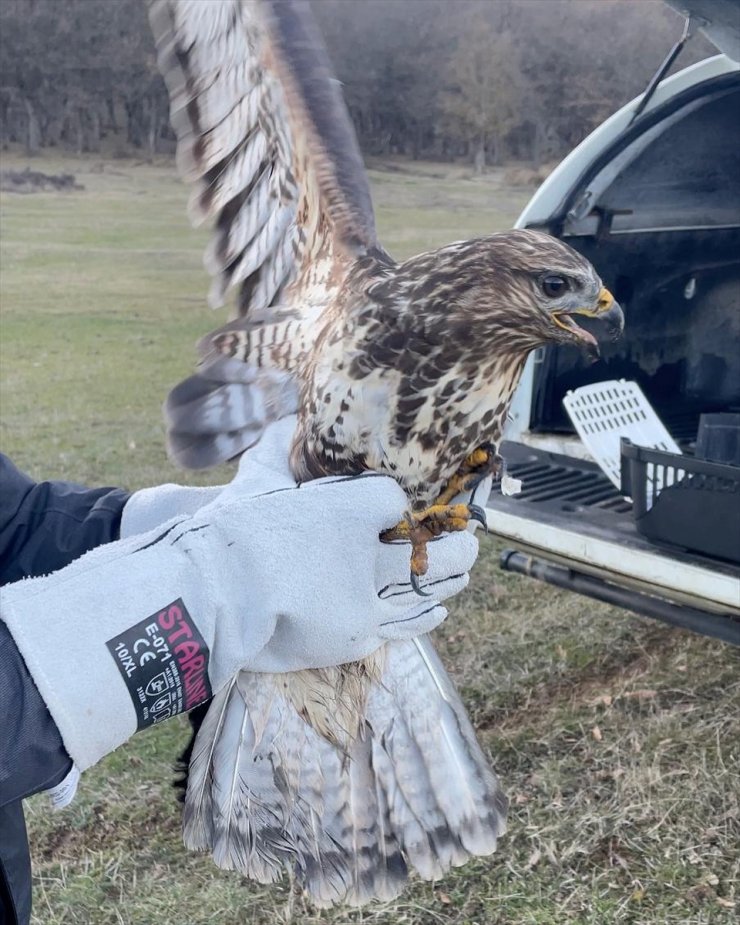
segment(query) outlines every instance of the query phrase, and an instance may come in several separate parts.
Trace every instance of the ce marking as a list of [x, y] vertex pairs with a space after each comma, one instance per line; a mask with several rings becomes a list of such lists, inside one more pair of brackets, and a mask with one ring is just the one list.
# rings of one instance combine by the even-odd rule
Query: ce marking
[[[141, 668], [149, 661], [157, 658], [156, 653], [150, 650], [150, 641], [144, 638], [138, 638], [132, 646], [134, 654], [138, 656], [138, 663]], [[139, 656], [140, 648], [145, 648], [145, 651]]]

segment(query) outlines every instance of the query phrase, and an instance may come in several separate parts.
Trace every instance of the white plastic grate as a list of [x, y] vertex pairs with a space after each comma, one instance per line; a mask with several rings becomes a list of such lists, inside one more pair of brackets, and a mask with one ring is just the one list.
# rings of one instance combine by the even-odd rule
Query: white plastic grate
[[588, 385], [567, 393], [563, 400], [563, 404], [579, 436], [594, 459], [617, 488], [621, 488], [620, 465], [620, 437], [627, 437], [636, 445], [681, 454], [680, 449], [660, 420], [639, 386], [634, 382], [612, 380]]

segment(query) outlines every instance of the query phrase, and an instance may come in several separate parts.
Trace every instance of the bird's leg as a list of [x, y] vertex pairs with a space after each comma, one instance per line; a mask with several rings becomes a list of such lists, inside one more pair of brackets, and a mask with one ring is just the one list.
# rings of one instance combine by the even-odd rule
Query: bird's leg
[[472, 491], [490, 473], [495, 471], [500, 460], [491, 445], [483, 445], [468, 456], [437, 499], [430, 507], [418, 512], [408, 512], [401, 523], [381, 534], [381, 540], [388, 542], [400, 540], [409, 541], [412, 546], [411, 569], [411, 583], [417, 593], [427, 595], [420, 588], [418, 578], [426, 573], [428, 566], [427, 543], [443, 533], [465, 530], [472, 519], [487, 527], [484, 509], [477, 505], [464, 503], [451, 504], [452, 500], [461, 493]]
[[493, 445], [489, 443], [482, 445], [470, 454], [464, 461], [435, 502], [435, 506], [443, 504], [448, 504], [458, 495], [464, 492], [473, 492], [480, 482], [490, 474], [496, 474], [499, 470], [503, 459], [497, 454]]

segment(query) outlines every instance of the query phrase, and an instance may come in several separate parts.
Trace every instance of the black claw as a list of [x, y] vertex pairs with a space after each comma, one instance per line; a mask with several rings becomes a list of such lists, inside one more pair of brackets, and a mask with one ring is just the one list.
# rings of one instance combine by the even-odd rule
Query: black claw
[[462, 486], [464, 492], [474, 492], [483, 479], [485, 478], [487, 473], [480, 474], [476, 474], [469, 476]]
[[410, 574], [410, 579], [413, 590], [420, 596], [427, 597], [432, 596], [431, 592], [427, 592], [422, 589], [419, 583], [419, 577], [412, 571]]
[[485, 533], [488, 534], [487, 518], [484, 509], [478, 505], [474, 504], [468, 505], [470, 518], [480, 523], [484, 528]]

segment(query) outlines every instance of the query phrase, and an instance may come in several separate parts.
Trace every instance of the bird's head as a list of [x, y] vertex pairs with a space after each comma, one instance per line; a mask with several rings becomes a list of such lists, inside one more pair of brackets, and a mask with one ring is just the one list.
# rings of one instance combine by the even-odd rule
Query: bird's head
[[[529, 230], [509, 232], [506, 242], [513, 246], [515, 255], [510, 266], [517, 287], [526, 289], [531, 307], [529, 326], [541, 337], [542, 343], [571, 344], [578, 346], [592, 359], [599, 358], [599, 339], [616, 340], [624, 329], [624, 317], [621, 308], [607, 288], [603, 284], [593, 265], [584, 257], [568, 245], [558, 239], [542, 233]], [[597, 319], [596, 335], [579, 324], [578, 317]]]
[[[478, 331], [487, 327], [491, 341], [502, 351], [529, 349], [547, 344], [570, 344], [579, 347], [593, 360], [599, 357], [599, 340], [616, 340], [623, 331], [624, 318], [621, 308], [604, 285], [591, 263], [567, 244], [547, 234], [530, 230], [513, 230], [449, 247], [450, 269], [455, 275], [458, 291], [455, 301], [463, 319]], [[579, 324], [579, 318], [596, 319], [595, 334]]]

